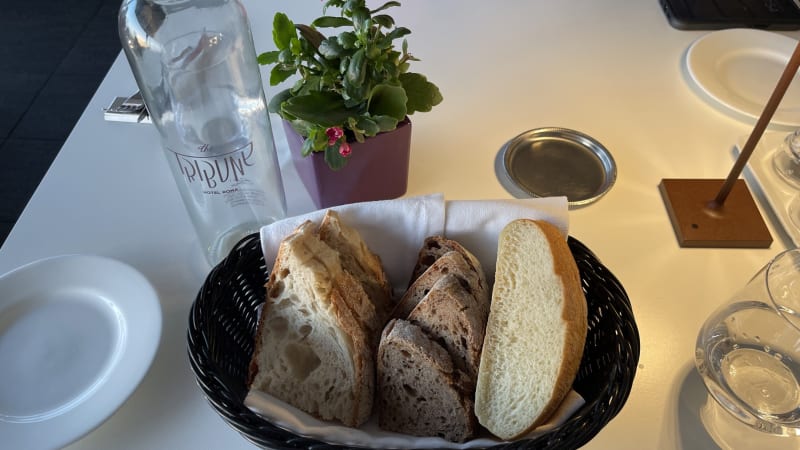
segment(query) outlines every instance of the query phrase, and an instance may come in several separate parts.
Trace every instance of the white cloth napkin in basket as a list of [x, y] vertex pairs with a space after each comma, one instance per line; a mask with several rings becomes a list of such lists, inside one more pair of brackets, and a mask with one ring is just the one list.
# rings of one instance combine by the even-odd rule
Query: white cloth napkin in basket
[[[512, 220], [519, 218], [528, 218], [548, 221], [557, 226], [566, 237], [568, 233], [568, 206], [566, 197], [525, 199], [483, 200], [460, 200], [446, 201], [441, 193], [402, 199], [357, 203], [333, 207], [339, 214], [344, 223], [357, 229], [371, 250], [379, 255], [392, 285], [396, 287], [406, 287], [419, 251], [426, 237], [439, 234], [458, 241], [473, 253], [481, 262], [488, 277], [494, 273], [498, 236], [501, 229]], [[273, 264], [281, 240], [307, 219], [319, 224], [327, 210], [323, 209], [281, 220], [262, 228], [260, 234], [265, 260], [269, 267]]]
[[[442, 235], [460, 242], [480, 260], [488, 278], [493, 279], [499, 231], [510, 221], [520, 218], [544, 220], [552, 223], [568, 236], [568, 205], [566, 197], [492, 200], [460, 200], [446, 201], [441, 193], [402, 199], [360, 203], [333, 207], [339, 214], [343, 222], [359, 231], [370, 249], [380, 256], [388, 276], [397, 293], [406, 287], [424, 239], [432, 235]], [[357, 430], [336, 423], [321, 421], [267, 394], [251, 390], [244, 402], [249, 408], [279, 426], [290, 430], [295, 434], [337, 444], [389, 448], [469, 448], [498, 444], [499, 440], [484, 437], [460, 444], [452, 443], [439, 438], [422, 438], [379, 430], [375, 417]], [[268, 266], [273, 264], [280, 241], [306, 219], [319, 224], [326, 210], [319, 210], [282, 220], [261, 228], [262, 249]], [[573, 390], [547, 423], [534, 430], [529, 437], [544, 433], [562, 423], [584, 404], [584, 400]]]

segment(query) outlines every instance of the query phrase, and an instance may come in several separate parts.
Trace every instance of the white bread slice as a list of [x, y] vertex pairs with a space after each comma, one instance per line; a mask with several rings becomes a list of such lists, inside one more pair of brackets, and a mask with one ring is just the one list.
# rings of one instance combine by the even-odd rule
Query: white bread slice
[[360, 426], [370, 417], [374, 395], [374, 353], [370, 348], [369, 336], [347, 303], [346, 298], [366, 295], [358, 282], [341, 265], [338, 253], [320, 240], [311, 222], [306, 222], [282, 241], [269, 279], [266, 285], [267, 296], [258, 326], [254, 352], [250, 367], [250, 388], [268, 393], [306, 412], [324, 420], [338, 420], [348, 426]]
[[436, 281], [431, 289], [408, 316], [408, 321], [418, 326], [446, 349], [451, 356], [456, 367], [466, 373], [473, 388], [476, 380], [487, 317], [474, 295], [457, 275], [450, 273], [444, 275]]
[[463, 285], [475, 296], [482, 310], [482, 314], [488, 314], [489, 306], [489, 293], [485, 283], [485, 276], [475, 268], [463, 254], [457, 251], [449, 251], [440, 257], [420, 276], [412, 284], [397, 303], [390, 317], [405, 319], [422, 300], [441, 277], [447, 274], [452, 274], [457, 276], [463, 281]]
[[321, 223], [318, 231], [321, 240], [339, 253], [340, 261], [343, 268], [354, 276], [361, 284], [368, 296], [362, 304], [352, 304], [360, 319], [374, 336], [375, 345], [393, 307], [390, 284], [379, 257], [370, 250], [358, 231], [342, 222], [337, 212], [333, 210], [328, 210]]
[[476, 390], [475, 409], [479, 422], [493, 434], [504, 440], [513, 440], [530, 432], [553, 413], [571, 388], [581, 360], [587, 329], [587, 308], [576, 264], [563, 235], [550, 223], [523, 219], [512, 221], [502, 230], [499, 237], [497, 261], [491, 308], [483, 346]]
[[378, 385], [379, 425], [381, 429], [419, 436], [438, 436], [451, 441], [462, 442], [473, 436], [477, 427], [473, 410], [473, 403], [463, 380], [463, 373], [454, 367], [447, 351], [429, 337], [418, 327], [406, 321], [394, 319], [388, 323], [383, 332], [378, 354]]

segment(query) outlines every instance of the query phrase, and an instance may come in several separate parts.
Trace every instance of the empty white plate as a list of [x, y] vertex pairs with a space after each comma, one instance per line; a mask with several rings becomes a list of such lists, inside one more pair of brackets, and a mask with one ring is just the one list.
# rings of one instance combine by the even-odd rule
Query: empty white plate
[[[760, 116], [766, 104], [797, 45], [797, 40], [776, 33], [754, 29], [728, 29], [709, 33], [696, 40], [686, 51], [686, 68], [691, 79], [711, 100], [733, 112], [754, 119]], [[800, 76], [795, 76], [769, 124], [787, 127], [800, 127]]]
[[149, 368], [159, 343], [162, 323], [161, 309], [155, 290], [144, 276], [124, 263], [103, 257], [83, 255], [67, 255], [38, 260], [0, 276], [0, 432], [4, 446], [11, 448], [54, 448], [64, 446], [78, 439], [102, 423], [129, 397]]

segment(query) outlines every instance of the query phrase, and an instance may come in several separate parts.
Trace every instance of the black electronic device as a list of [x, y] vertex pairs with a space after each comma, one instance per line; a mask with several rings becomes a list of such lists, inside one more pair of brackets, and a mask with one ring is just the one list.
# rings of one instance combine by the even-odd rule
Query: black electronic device
[[732, 28], [755, 28], [771, 30], [800, 30], [800, 0], [658, 0], [669, 22], [674, 28], [684, 30], [712, 30]]

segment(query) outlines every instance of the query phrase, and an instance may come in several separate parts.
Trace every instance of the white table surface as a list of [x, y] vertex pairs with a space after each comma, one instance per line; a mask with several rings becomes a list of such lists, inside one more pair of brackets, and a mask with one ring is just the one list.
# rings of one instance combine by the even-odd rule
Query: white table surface
[[[399, 25], [410, 27], [409, 49], [422, 60], [411, 67], [440, 85], [445, 101], [430, 113], [415, 115], [408, 196], [440, 192], [450, 199], [489, 199], [510, 197], [496, 179], [492, 163], [503, 142], [527, 129], [557, 125], [585, 132], [605, 144], [616, 160], [619, 176], [612, 190], [599, 202], [570, 212], [570, 233], [591, 248], [622, 282], [630, 296], [641, 337], [640, 364], [629, 400], [622, 411], [586, 448], [597, 449], [655, 449], [714, 448], [696, 414], [705, 394], [692, 364], [695, 335], [705, 317], [764, 263], [791, 243], [766, 215], [775, 241], [769, 249], [682, 249], [678, 245], [657, 187], [662, 178], [724, 178], [732, 165], [731, 146], [753, 127], [702, 99], [687, 83], [681, 60], [691, 42], [707, 32], [678, 31], [669, 26], [656, 1], [604, 0], [543, 1], [407, 0], [402, 8], [391, 9]], [[186, 360], [186, 330], [189, 307], [208, 270], [168, 169], [154, 129], [148, 125], [104, 122], [101, 110], [115, 97], [136, 91], [126, 60], [119, 56], [0, 251], [0, 273], [39, 258], [66, 253], [98, 254], [118, 259], [138, 268], [156, 287], [162, 303], [164, 326], [161, 342], [152, 367], [134, 394], [108, 421], [69, 448], [76, 449], [241, 449], [253, 447], [225, 424], [203, 398]], [[279, 8], [300, 24], [320, 16], [320, 0], [246, 1], [258, 50], [271, 50], [271, 16]], [[284, 165], [290, 213], [306, 212], [312, 207], [292, 168]], [[287, 163], [286, 149], [280, 145], [281, 159]], [[277, 88], [266, 87], [269, 97]]]

